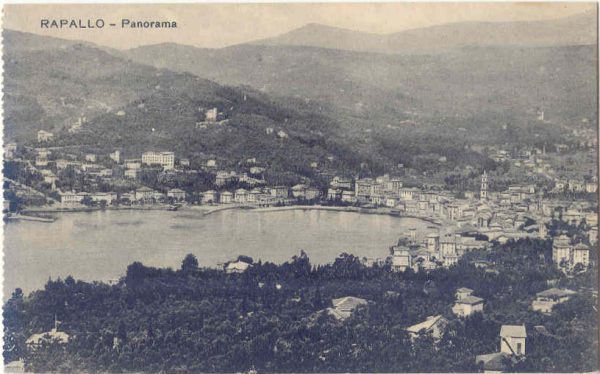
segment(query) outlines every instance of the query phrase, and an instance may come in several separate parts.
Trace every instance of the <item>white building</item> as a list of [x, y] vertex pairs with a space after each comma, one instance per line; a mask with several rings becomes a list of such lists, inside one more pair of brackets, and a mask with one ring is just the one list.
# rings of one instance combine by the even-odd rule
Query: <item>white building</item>
[[526, 337], [527, 339], [526, 329], [524, 325], [502, 325], [500, 333], [501, 347], [500, 351], [503, 353], [520, 356], [525, 355], [526, 351]]
[[360, 298], [349, 296], [345, 297], [339, 298], [331, 300], [333, 307], [327, 309], [327, 312], [338, 320], [343, 320], [349, 318], [357, 307], [369, 304], [368, 303], [367, 300]]
[[119, 150], [115, 150], [114, 152], [109, 154], [110, 159], [117, 163], [120, 163], [121, 159], [120, 152]]
[[565, 289], [552, 288], [541, 292], [536, 293], [536, 299], [532, 303], [532, 309], [535, 311], [539, 311], [546, 314], [550, 313], [555, 305], [568, 301], [576, 292], [571, 290]]
[[172, 199], [179, 200], [184, 200], [186, 197], [186, 192], [180, 189], [174, 188], [175, 189], [170, 189], [167, 193], [167, 197], [174, 198]]
[[174, 152], [155, 152], [151, 151], [143, 153], [142, 158], [142, 164], [151, 165], [160, 165], [165, 170], [170, 170], [174, 169], [175, 159]]
[[52, 140], [53, 136], [54, 136], [53, 133], [42, 130], [41, 130], [37, 132], [37, 141], [40, 142], [44, 142]]

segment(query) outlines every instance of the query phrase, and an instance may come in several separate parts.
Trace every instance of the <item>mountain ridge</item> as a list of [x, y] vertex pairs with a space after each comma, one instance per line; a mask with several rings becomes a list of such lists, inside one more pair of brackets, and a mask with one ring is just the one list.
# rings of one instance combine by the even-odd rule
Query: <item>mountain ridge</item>
[[252, 41], [247, 44], [278, 45], [298, 45], [369, 52], [392, 53], [433, 53], [450, 50], [466, 46], [497, 46], [501, 45], [518, 46], [557, 46], [594, 44], [596, 39], [596, 14], [591, 11], [570, 16], [547, 20], [495, 22], [468, 21], [443, 24], [405, 30], [398, 32], [378, 34], [314, 23], [310, 23], [301, 27], [273, 37]]

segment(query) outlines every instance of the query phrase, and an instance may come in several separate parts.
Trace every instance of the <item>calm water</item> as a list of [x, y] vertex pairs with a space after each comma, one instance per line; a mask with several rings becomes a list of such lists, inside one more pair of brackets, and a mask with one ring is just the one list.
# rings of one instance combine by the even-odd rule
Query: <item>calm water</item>
[[195, 211], [168, 212], [164, 211], [113, 211], [61, 214], [54, 223], [26, 222], [12, 222], [5, 225], [4, 288], [4, 299], [17, 287], [21, 287], [26, 293], [42, 287], [48, 279], [71, 275], [77, 279], [105, 281], [123, 276], [128, 264], [136, 260], [150, 266], [178, 268], [186, 253], [194, 253], [202, 266], [214, 266], [243, 254], [259, 259], [278, 263], [287, 261], [301, 249], [306, 250], [313, 264], [330, 262], [343, 251], [362, 257], [385, 257], [389, 246], [396, 242], [401, 233], [411, 227], [424, 230], [428, 224], [418, 219], [340, 212], [312, 210], [296, 210], [265, 212], [227, 210], [205, 216]]

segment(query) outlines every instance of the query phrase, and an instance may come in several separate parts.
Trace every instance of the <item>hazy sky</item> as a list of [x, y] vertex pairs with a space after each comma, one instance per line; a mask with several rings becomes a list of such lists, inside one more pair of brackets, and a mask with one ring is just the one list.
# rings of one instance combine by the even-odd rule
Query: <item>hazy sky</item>
[[[396, 3], [260, 4], [181, 4], [127, 5], [113, 4], [9, 5], [4, 6], [4, 26], [8, 28], [61, 38], [85, 40], [116, 48], [127, 48], [145, 44], [172, 42], [203, 47], [217, 48], [281, 34], [309, 23], [317, 23], [374, 33], [388, 33], [445, 23], [468, 21], [510, 21], [550, 19], [563, 17], [595, 9], [595, 3], [480, 3]], [[102, 29], [40, 29], [40, 22], [42, 18], [95, 20], [101, 18], [108, 24]], [[107, 26], [112, 22], [120, 25], [123, 18], [134, 20], [162, 21], [171, 20], [177, 22], [178, 29], [125, 29]]]

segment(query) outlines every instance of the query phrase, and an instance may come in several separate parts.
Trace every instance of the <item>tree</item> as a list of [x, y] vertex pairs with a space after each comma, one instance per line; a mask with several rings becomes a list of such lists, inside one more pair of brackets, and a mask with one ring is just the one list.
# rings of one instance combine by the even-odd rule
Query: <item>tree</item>
[[181, 267], [182, 272], [186, 273], [187, 274], [194, 272], [198, 269], [199, 264], [197, 259], [196, 256], [190, 253], [186, 255], [182, 262]]

